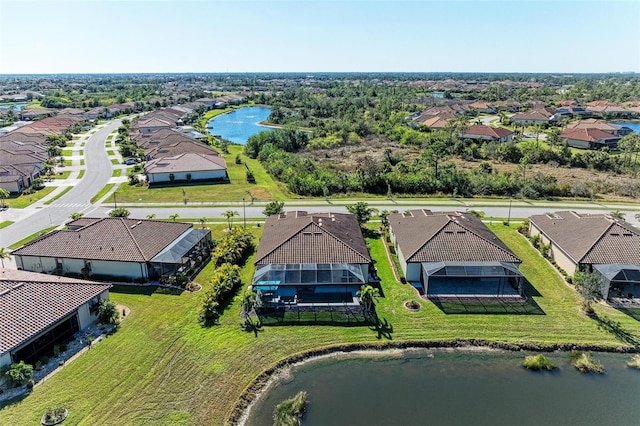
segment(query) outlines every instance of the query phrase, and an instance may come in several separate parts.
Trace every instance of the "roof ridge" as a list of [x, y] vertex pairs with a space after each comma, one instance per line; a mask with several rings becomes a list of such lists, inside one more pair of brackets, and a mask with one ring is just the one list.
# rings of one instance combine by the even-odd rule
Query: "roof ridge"
[[581, 263], [595, 248], [609, 232], [613, 226], [617, 225], [620, 226], [618, 222], [616, 221], [612, 221], [609, 225], [609, 226], [605, 228], [601, 235], [597, 238], [591, 246], [579, 260], [578, 258], [578, 263]]
[[254, 259], [254, 264], [256, 264], [260, 262], [260, 261], [268, 256], [279, 248], [284, 244], [289, 241], [295, 236], [297, 235], [312, 224], [313, 222], [311, 219], [308, 223], [295, 231], [279, 243], [271, 250], [269, 251], [259, 258]]
[[[432, 240], [452, 221], [449, 215], [443, 214], [439, 215], [433, 215], [434, 217], [439, 216], [446, 216], [448, 219], [437, 231], [433, 233], [434, 234], [415, 250], [411, 254], [407, 254], [406, 259], [410, 259], [411, 258], [415, 255]], [[423, 210], [424, 212], [424, 209], [420, 209]]]
[[144, 253], [138, 244], [135, 237], [133, 235], [130, 228], [125, 222], [125, 218], [120, 218], [122, 223], [130, 236], [135, 246], [138, 250], [144, 260], [146, 261], [148, 260], [145, 255]]
[[[522, 260], [517, 256], [515, 254], [515, 253], [509, 251], [504, 249], [504, 248], [490, 240], [475, 232], [471, 229], [465, 226], [461, 223], [457, 221], [452, 221], [455, 223], [459, 225], [469, 232], [471, 233], [482, 240], [487, 242], [501, 251], [509, 255], [514, 257], [519, 260]], [[498, 238], [497, 235], [496, 238]]]
[[[320, 226], [314, 222], [313, 222], [316, 226], [316, 227], [321, 229], [327, 234], [334, 238], [336, 240], [340, 242], [347, 247], [353, 252], [357, 254], [359, 256], [365, 258], [362, 254], [352, 247], [344, 242], [345, 241], [341, 239], [336, 236], [331, 232], [324, 227], [325, 226]], [[372, 260], [370, 259], [364, 259], [370, 261]]]

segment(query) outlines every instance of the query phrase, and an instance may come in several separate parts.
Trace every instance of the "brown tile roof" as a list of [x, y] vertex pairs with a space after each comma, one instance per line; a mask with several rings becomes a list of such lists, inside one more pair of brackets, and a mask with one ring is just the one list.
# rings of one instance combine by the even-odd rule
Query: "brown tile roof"
[[449, 122], [454, 116], [450, 114], [442, 114], [444, 115], [432, 116], [420, 116], [416, 121], [423, 125], [436, 129], [441, 129], [446, 127]]
[[146, 155], [152, 158], [171, 157], [186, 153], [209, 154], [214, 155], [218, 154], [210, 145], [196, 140], [178, 131], [171, 129], [161, 129], [156, 131], [144, 134], [131, 135], [138, 142], [138, 146], [143, 149]]
[[618, 139], [620, 138], [611, 134], [598, 129], [586, 128], [576, 128], [572, 129], [568, 129], [562, 132], [559, 136], [563, 138], [578, 140], [589, 142], [597, 142], [604, 139]]
[[354, 215], [339, 213], [315, 213], [309, 214], [303, 211], [292, 211], [282, 215], [274, 215], [267, 218], [255, 261], [255, 265], [298, 263], [346, 263], [363, 264], [370, 263], [371, 259], [359, 225]]
[[171, 157], [164, 157], [152, 160], [146, 163], [144, 168], [146, 173], [159, 173], [199, 171], [222, 170], [226, 170], [227, 168], [225, 160], [217, 155], [209, 154], [184, 153]]
[[535, 215], [530, 217], [531, 224], [543, 232], [550, 239], [576, 263], [601, 264], [615, 263], [632, 264], [640, 264], [640, 231], [623, 221], [617, 221], [609, 215], [596, 214], [592, 215], [582, 214], [571, 211], [560, 211], [550, 215]]
[[522, 261], [474, 215], [460, 212], [434, 212], [424, 210], [412, 210], [410, 215], [400, 214], [393, 214], [389, 216], [390, 228], [407, 262], [467, 261], [472, 262], [507, 262], [518, 263]]
[[[39, 238], [14, 251], [13, 255], [20, 255], [98, 260], [107, 260], [131, 262], [147, 262], [181, 235], [193, 226], [187, 223], [117, 218], [95, 218], [94, 221], [77, 230], [68, 230], [54, 231]], [[82, 224], [87, 223], [92, 218], [81, 218]], [[71, 221], [68, 225], [73, 228], [75, 222]]]
[[618, 131], [620, 127], [613, 126], [607, 123], [600, 120], [592, 119], [586, 119], [569, 123], [566, 127], [568, 131], [568, 129], [596, 129], [601, 130], [605, 132]]
[[507, 136], [512, 134], [513, 132], [503, 128], [496, 128], [484, 125], [472, 125], [467, 128], [465, 135], [484, 136], [500, 139]]
[[553, 113], [546, 109], [542, 108], [543, 109], [534, 109], [524, 112], [514, 114], [511, 118], [512, 121], [519, 120], [529, 120], [548, 121], [553, 114]]
[[0, 354], [7, 352], [62, 319], [76, 310], [82, 305], [110, 288], [110, 284], [81, 280], [23, 271], [0, 269]]

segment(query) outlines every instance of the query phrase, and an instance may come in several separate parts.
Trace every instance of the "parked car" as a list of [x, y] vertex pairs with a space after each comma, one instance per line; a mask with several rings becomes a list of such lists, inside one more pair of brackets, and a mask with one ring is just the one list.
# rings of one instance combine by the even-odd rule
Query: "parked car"
[[130, 165], [134, 165], [136, 163], [135, 159], [131, 158], [128, 158], [121, 163], [123, 164]]

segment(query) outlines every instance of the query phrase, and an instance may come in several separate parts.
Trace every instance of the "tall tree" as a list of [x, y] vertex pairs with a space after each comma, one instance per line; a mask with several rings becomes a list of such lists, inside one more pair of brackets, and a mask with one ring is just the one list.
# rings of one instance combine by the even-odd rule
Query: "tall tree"
[[575, 286], [578, 293], [582, 299], [582, 306], [585, 313], [589, 314], [593, 313], [593, 308], [592, 306], [593, 302], [603, 297], [602, 291], [603, 287], [602, 277], [598, 273], [584, 272], [578, 272], [575, 277]]
[[368, 203], [364, 202], [357, 202], [357, 203], [346, 206], [348, 212], [355, 215], [358, 222], [361, 226], [368, 222], [371, 218], [375, 211], [375, 209], [369, 207]]
[[228, 225], [228, 229], [231, 230], [233, 226], [233, 218], [240, 215], [237, 211], [229, 210], [228, 210], [221, 214], [227, 219]]
[[279, 214], [283, 214], [284, 212], [284, 207], [285, 203], [283, 201], [279, 201], [275, 200], [265, 205], [265, 208], [262, 213], [267, 217], [273, 215]]
[[2, 269], [3, 268], [5, 267], [4, 260], [10, 258], [10, 255], [6, 248], [1, 247], [3, 248], [0, 248], [0, 261], [2, 265]]
[[9, 197], [10, 193], [5, 189], [4, 188], [0, 188], [0, 197], [1, 207], [4, 209], [6, 206], [6, 202], [5, 200]]
[[374, 311], [375, 305], [377, 300], [380, 296], [380, 293], [378, 289], [373, 287], [370, 285], [363, 285], [357, 293], [361, 304], [365, 313], [370, 314]]

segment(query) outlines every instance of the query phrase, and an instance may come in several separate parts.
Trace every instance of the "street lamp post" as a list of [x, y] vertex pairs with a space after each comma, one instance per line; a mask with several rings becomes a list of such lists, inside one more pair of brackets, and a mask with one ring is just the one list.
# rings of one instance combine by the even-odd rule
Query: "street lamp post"
[[116, 194], [114, 191], [113, 195], [114, 201], [114, 209], [117, 209], [117, 205]]
[[242, 198], [243, 204], [243, 220], [245, 231], [246, 229], [246, 210], [245, 197]]
[[507, 226], [511, 225], [510, 224], [510, 220], [512, 204], [512, 198], [510, 195], [509, 212], [508, 210]]

